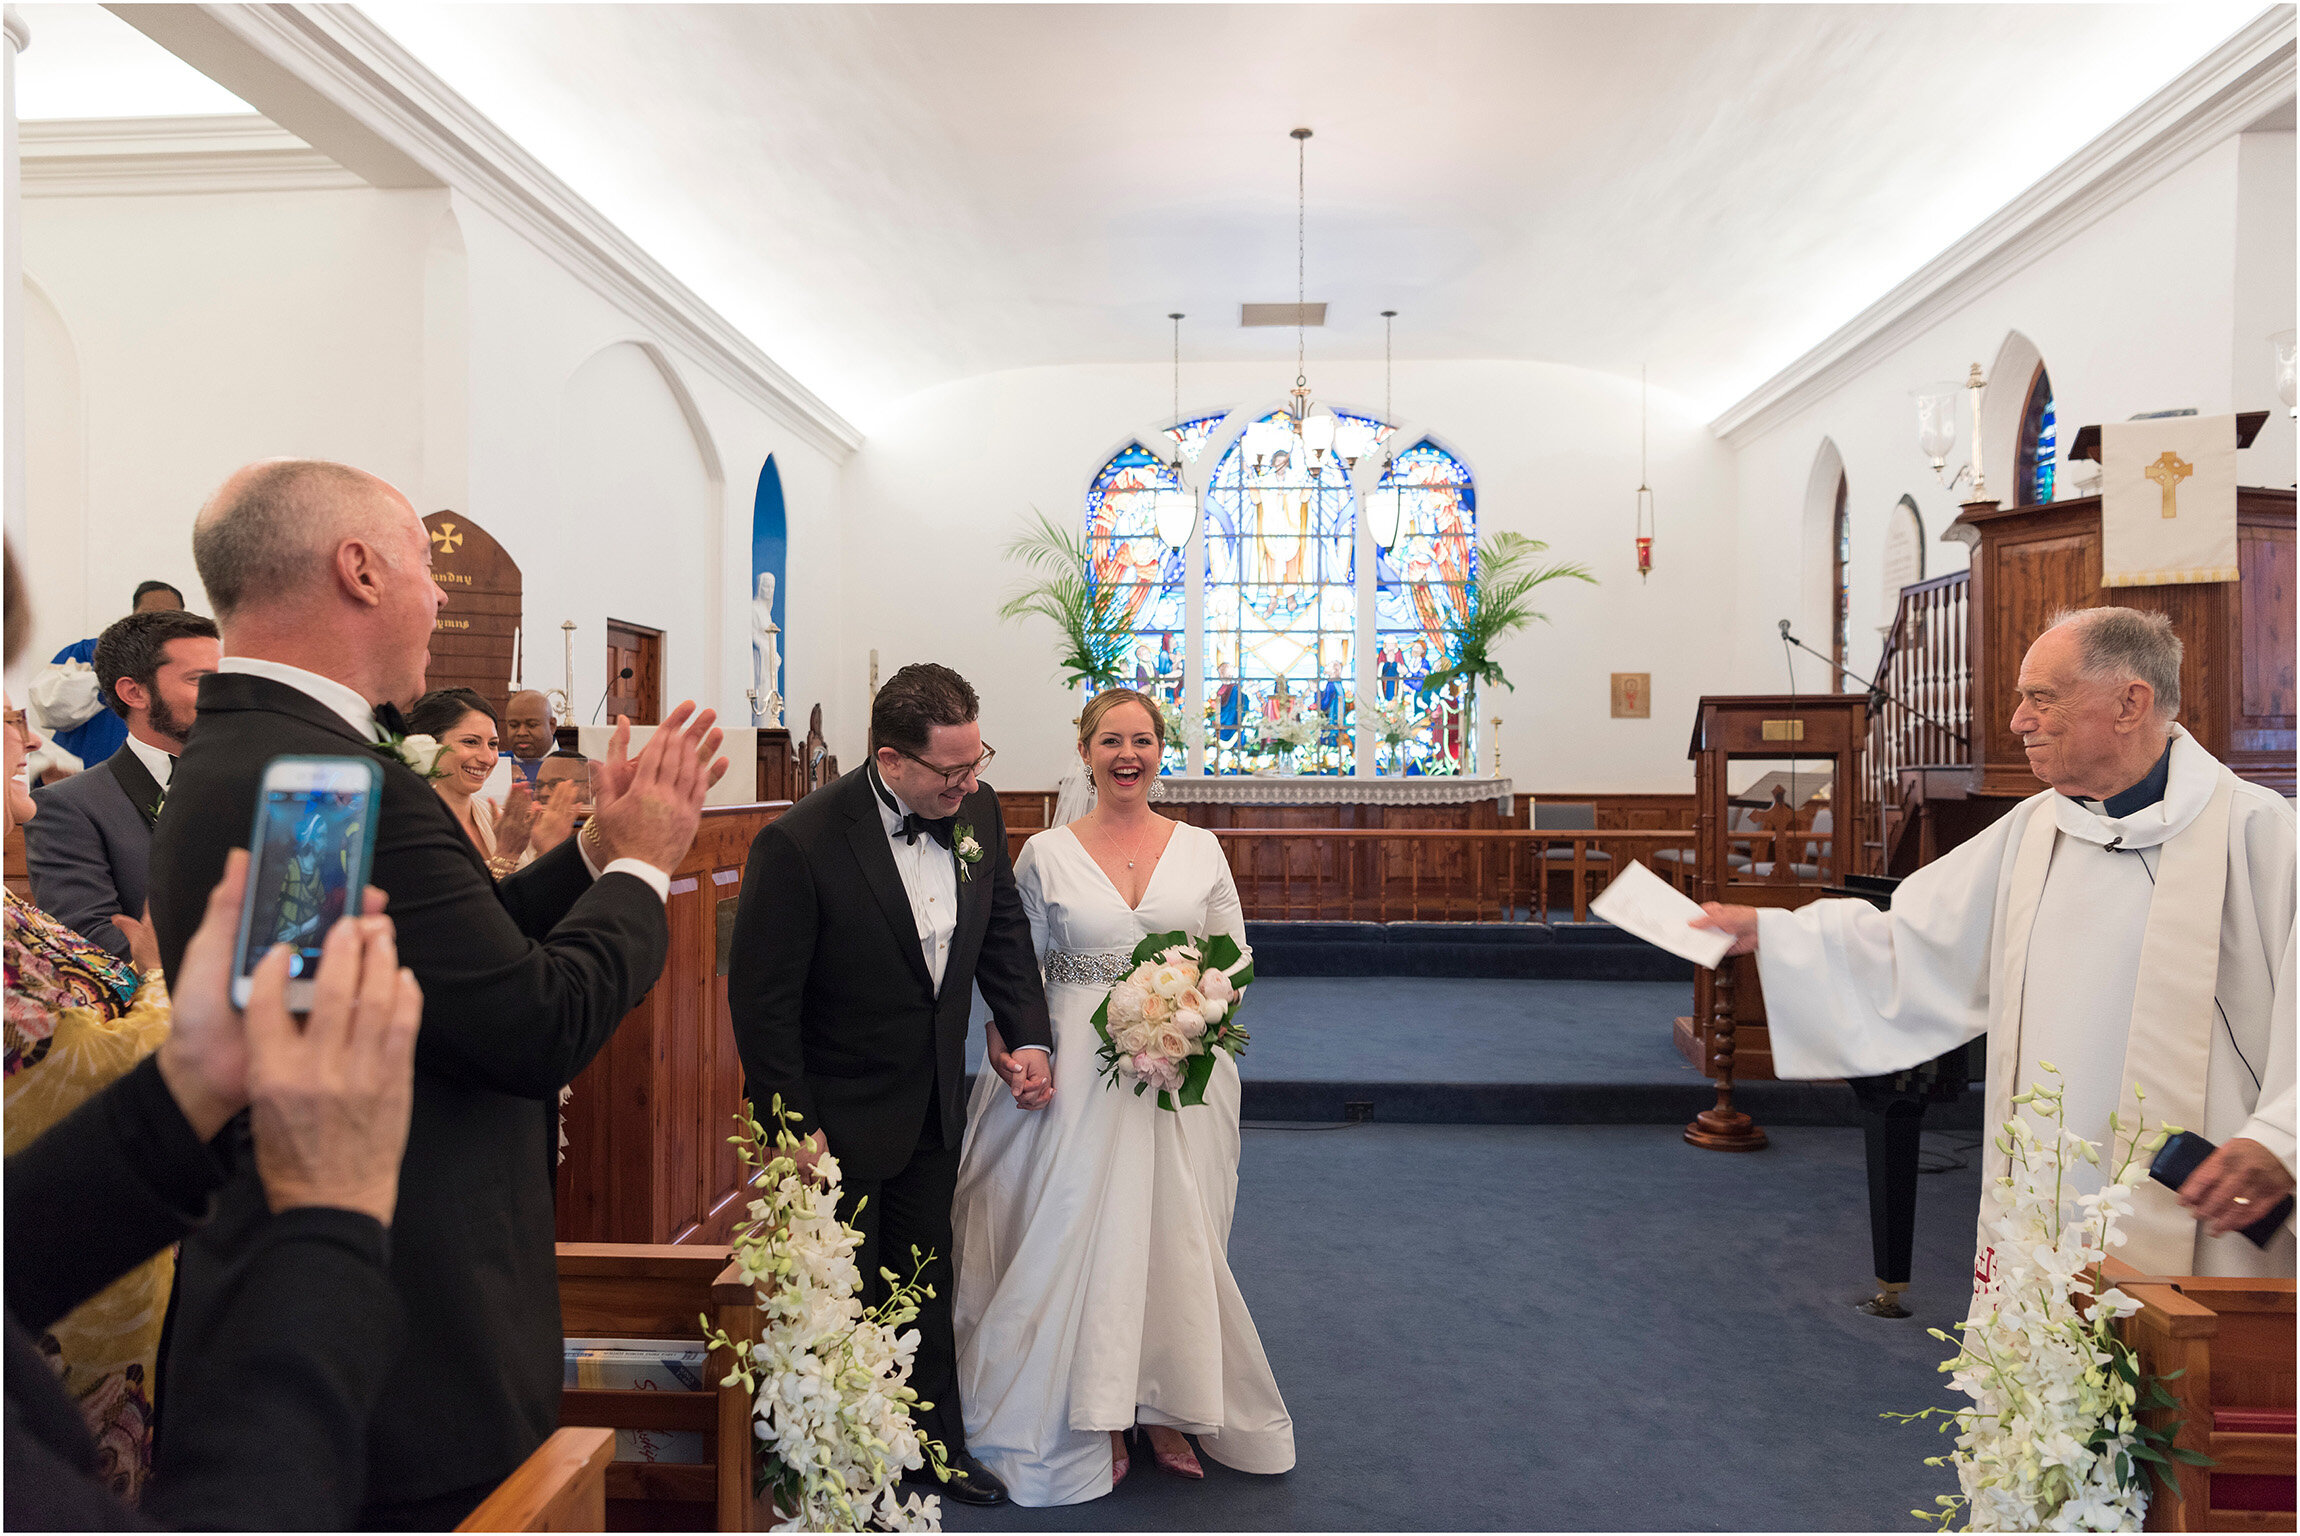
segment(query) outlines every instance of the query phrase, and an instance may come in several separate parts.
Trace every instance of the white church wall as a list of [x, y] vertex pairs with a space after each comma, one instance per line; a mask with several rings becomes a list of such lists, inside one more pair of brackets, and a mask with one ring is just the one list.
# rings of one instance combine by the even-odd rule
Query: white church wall
[[[1517, 689], [1481, 698], [1481, 716], [1502, 715], [1502, 770], [1528, 789], [1673, 792], [1691, 788], [1684, 739], [1698, 695], [1725, 687], [1730, 662], [1715, 640], [1732, 629], [1733, 512], [1732, 457], [1681, 402], [1656, 390], [1652, 398], [1651, 477], [1659, 505], [1657, 572], [1642, 585], [1635, 574], [1633, 540], [1639, 421], [1637, 380], [1542, 364], [1479, 361], [1400, 364], [1395, 380], [1396, 419], [1438, 437], [1475, 475], [1480, 533], [1511, 529], [1549, 542], [1554, 558], [1588, 563], [1603, 585], [1552, 584], [1538, 605], [1553, 618], [1505, 644], [1498, 657]], [[966, 674], [982, 695], [985, 737], [1000, 749], [994, 781], [1009, 788], [1050, 788], [1070, 760], [1078, 697], [1058, 682], [1053, 634], [1040, 620], [1003, 624], [994, 611], [1020, 578], [999, 552], [1036, 508], [1070, 523], [1083, 516], [1087, 483], [1114, 450], [1171, 419], [1171, 373], [1154, 364], [1027, 369], [986, 375], [919, 394], [891, 413], [847, 467], [844, 696], [866, 697], [868, 652], [877, 649], [883, 676], [911, 660], [938, 660]], [[1184, 412], [1278, 403], [1289, 380], [1269, 365], [1184, 365]], [[1384, 396], [1380, 363], [1312, 362], [1310, 373], [1323, 401], [1378, 413]], [[1609, 673], [1652, 673], [1652, 718], [1611, 720]], [[832, 739], [844, 762], [859, 761], [867, 720], [858, 710]]]
[[46, 302], [27, 354], [27, 513], [38, 653], [42, 658], [125, 614], [134, 584], [151, 577], [177, 584], [196, 607], [207, 606], [191, 558], [189, 532], [195, 510], [233, 468], [265, 455], [314, 455], [344, 460], [412, 485], [423, 465], [421, 263], [444, 193], [359, 189], [125, 197], [37, 197], [21, 204], [26, 275]]
[[[1813, 467], [1825, 440], [1843, 458], [1851, 523], [1850, 667], [1865, 676], [1875, 666], [1892, 610], [1881, 586], [1885, 516], [1904, 494], [1914, 498], [1924, 522], [1927, 577], [1965, 567], [1966, 549], [1940, 540], [1969, 489], [1945, 490], [1917, 450], [1911, 389], [1939, 379], [1962, 379], [1973, 361], [1990, 367], [2015, 331], [2034, 345], [2054, 385], [2059, 444], [2064, 451], [2080, 426], [2190, 405], [2207, 414], [2275, 406], [2265, 334], [2291, 322], [2292, 220], [2291, 135], [2258, 145], [2259, 135], [2232, 136], [2017, 269], [1809, 408], [1738, 445], [1737, 481], [1740, 529], [1734, 578], [1743, 595], [1729, 643], [1736, 691], [1779, 691], [1789, 683], [1774, 622], [1786, 616], [1809, 644], [1828, 650], [1828, 521], [1809, 516]], [[1984, 466], [1990, 495], [2008, 503], [2013, 495], [2013, 445], [1993, 388]], [[2293, 440], [2286, 431], [2239, 455], [2244, 484], [2290, 484]], [[1825, 688], [1826, 667], [1806, 657], [1795, 664], [1798, 688]], [[1969, 453], [1969, 415], [1960, 410], [1958, 443], [1947, 468], [1953, 474]], [[2062, 461], [2055, 495], [2080, 495], [2078, 469]], [[2016, 395], [2028, 382], [2023, 369], [2003, 392]]]

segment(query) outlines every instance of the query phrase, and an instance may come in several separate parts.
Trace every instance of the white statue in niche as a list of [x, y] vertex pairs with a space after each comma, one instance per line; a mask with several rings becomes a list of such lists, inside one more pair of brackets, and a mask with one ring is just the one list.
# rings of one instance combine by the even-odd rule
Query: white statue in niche
[[753, 725], [776, 728], [782, 724], [782, 697], [779, 691], [780, 661], [778, 643], [779, 627], [773, 622], [773, 604], [777, 578], [771, 573], [760, 573], [757, 578], [757, 589], [751, 612], [752, 645], [754, 664], [754, 685], [750, 693]]

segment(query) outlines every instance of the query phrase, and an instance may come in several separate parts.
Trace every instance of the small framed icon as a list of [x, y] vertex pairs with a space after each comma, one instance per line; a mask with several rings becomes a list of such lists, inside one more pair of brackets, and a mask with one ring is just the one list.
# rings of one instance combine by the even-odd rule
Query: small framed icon
[[1611, 673], [1611, 716], [1618, 719], [1645, 719], [1651, 717], [1650, 673], [1620, 673]]

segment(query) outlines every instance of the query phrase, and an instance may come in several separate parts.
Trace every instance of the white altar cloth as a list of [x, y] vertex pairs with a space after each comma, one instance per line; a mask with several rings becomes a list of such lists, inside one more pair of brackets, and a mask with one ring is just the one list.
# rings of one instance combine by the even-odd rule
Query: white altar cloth
[[[757, 727], [723, 726], [725, 737], [720, 753], [729, 761], [728, 772], [706, 793], [705, 806], [743, 805], [757, 802]], [[579, 727], [579, 750], [594, 760], [605, 757], [613, 727], [606, 725], [587, 725]], [[657, 727], [634, 725], [631, 729], [629, 751], [635, 757]]]
[[1448, 805], [1494, 800], [1503, 816], [1512, 814], [1513, 780], [1501, 777], [1419, 776], [1399, 777], [1247, 775], [1210, 776], [1168, 775], [1160, 777], [1155, 799], [1171, 804], [1315, 805], [1342, 804], [1388, 806]]

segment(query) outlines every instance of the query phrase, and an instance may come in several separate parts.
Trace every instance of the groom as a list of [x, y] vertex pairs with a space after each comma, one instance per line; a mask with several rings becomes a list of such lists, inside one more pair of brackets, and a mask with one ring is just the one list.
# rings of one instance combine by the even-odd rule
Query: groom
[[915, 1414], [921, 1430], [950, 1452], [945, 1495], [973, 1505], [1005, 1503], [1004, 1485], [966, 1453], [952, 1326], [951, 1214], [965, 1123], [965, 1042], [974, 985], [979, 984], [1013, 1057], [993, 1063], [1024, 1108], [1042, 1107], [1052, 1093], [1050, 1025], [1029, 925], [1013, 878], [997, 795], [976, 777], [993, 755], [981, 742], [974, 689], [952, 669], [923, 663], [898, 670], [873, 699], [870, 762], [810, 795], [761, 832], [752, 846], [737, 916], [727, 993], [753, 1112], [766, 1123], [778, 1094], [803, 1138], [802, 1170], [827, 1149], [842, 1169], [841, 1217], [861, 1229], [865, 1305], [884, 1299], [883, 1266], [908, 1279], [914, 1247], [927, 1263], [912, 1386], [931, 1407]]

